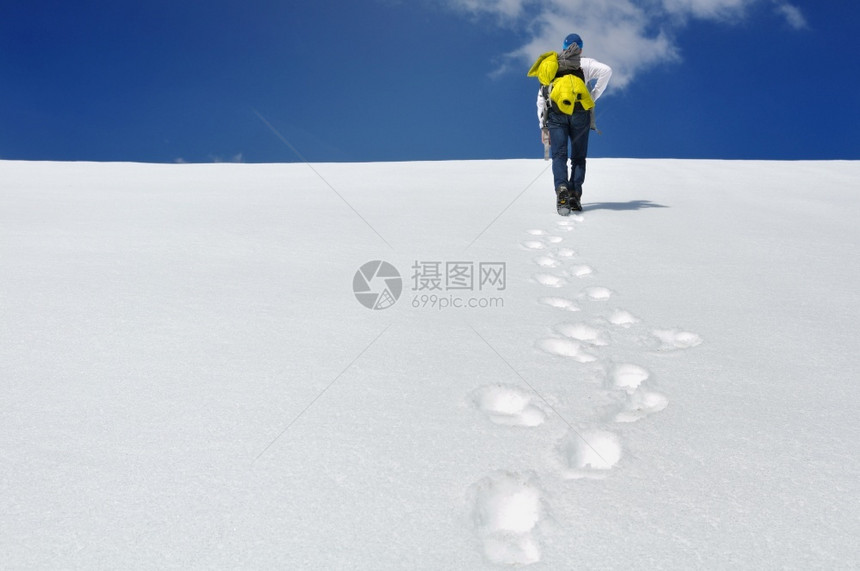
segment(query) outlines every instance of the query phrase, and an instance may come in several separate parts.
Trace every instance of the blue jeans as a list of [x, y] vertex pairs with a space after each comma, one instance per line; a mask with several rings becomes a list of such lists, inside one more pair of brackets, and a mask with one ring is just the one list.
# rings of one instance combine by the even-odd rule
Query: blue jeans
[[[549, 131], [552, 161], [552, 168], [555, 190], [564, 183], [577, 199], [581, 198], [582, 192], [582, 186], [585, 179], [587, 149], [591, 122], [590, 117], [590, 111], [574, 112], [571, 116], [550, 109], [547, 119], [547, 127]], [[568, 169], [568, 150], [571, 166], [569, 173]]]

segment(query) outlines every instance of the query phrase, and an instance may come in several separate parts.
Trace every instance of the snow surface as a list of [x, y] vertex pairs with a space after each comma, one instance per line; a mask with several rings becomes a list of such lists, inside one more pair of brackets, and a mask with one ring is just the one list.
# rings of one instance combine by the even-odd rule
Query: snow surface
[[[0, 560], [5, 568], [477, 569], [516, 565], [537, 569], [615, 568], [844, 569], [860, 567], [858, 547], [860, 355], [859, 162], [749, 162], [591, 159], [581, 216], [557, 217], [548, 163], [537, 160], [362, 164], [166, 165], [0, 162]], [[402, 296], [392, 307], [375, 311], [360, 305], [353, 292], [357, 268], [374, 259], [390, 262], [402, 276]], [[428, 291], [434, 261], [447, 278], [447, 266], [505, 263], [505, 281], [483, 289]], [[452, 307], [458, 300], [488, 307]]]

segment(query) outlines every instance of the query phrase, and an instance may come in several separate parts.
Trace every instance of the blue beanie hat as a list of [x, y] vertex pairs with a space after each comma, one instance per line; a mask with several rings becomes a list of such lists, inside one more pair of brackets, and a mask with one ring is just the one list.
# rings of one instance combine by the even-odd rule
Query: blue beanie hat
[[563, 43], [563, 49], [567, 49], [573, 44], [577, 44], [581, 50], [582, 49], [583, 43], [581, 38], [577, 33], [573, 33], [568, 35], [565, 39]]

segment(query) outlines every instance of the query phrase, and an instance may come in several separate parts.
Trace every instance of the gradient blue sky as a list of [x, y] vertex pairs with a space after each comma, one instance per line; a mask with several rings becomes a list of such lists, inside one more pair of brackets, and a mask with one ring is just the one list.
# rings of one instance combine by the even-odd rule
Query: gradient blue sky
[[576, 31], [583, 36], [585, 54], [613, 66], [616, 75], [597, 107], [600, 135], [591, 138], [590, 156], [749, 159], [860, 159], [860, 78], [858, 72], [860, 2], [841, 0], [444, 0], [392, 0], [288, 2], [207, 0], [85, 1], [6, 0], [0, 9], [0, 159], [178, 162], [292, 162], [301, 158], [260, 120], [262, 115], [302, 157], [313, 162], [521, 158], [542, 156], [535, 112], [536, 80], [525, 75], [533, 57], [548, 49], [558, 49], [565, 33]]

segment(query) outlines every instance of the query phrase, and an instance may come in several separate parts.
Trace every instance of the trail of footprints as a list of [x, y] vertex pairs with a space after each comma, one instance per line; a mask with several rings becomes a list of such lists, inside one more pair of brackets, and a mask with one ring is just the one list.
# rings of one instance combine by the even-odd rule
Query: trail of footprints
[[[624, 356], [682, 351], [701, 344], [702, 340], [697, 334], [679, 329], [655, 329], [647, 327], [631, 312], [613, 305], [616, 291], [595, 283], [597, 271], [579, 259], [577, 251], [563, 246], [562, 233], [572, 232], [584, 219], [580, 214], [556, 222], [554, 232], [538, 229], [529, 229], [519, 247], [534, 254], [535, 271], [531, 281], [546, 288], [546, 294], [538, 298], [537, 303], [558, 311], [559, 321], [552, 326], [547, 336], [537, 339], [534, 346], [549, 358], [565, 359], [591, 369], [582, 369], [583, 377], [594, 376], [599, 380], [594, 390], [602, 392], [614, 405], [594, 410], [597, 420], [585, 428], [568, 430], [553, 451], [561, 470], [559, 476], [566, 479], [605, 478], [622, 460], [624, 447], [618, 431], [625, 424], [639, 421], [665, 409], [669, 403], [668, 396], [654, 389], [652, 372]], [[536, 474], [502, 471], [489, 475], [472, 485], [469, 491], [472, 521], [487, 560], [496, 564], [521, 566], [538, 562], [541, 558], [541, 534], [549, 515], [549, 506]], [[470, 405], [496, 425], [533, 428], [548, 422], [556, 413], [531, 388], [514, 385], [497, 384], [477, 388], [469, 397]], [[579, 419], [564, 419], [580, 426]]]

